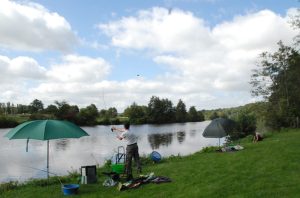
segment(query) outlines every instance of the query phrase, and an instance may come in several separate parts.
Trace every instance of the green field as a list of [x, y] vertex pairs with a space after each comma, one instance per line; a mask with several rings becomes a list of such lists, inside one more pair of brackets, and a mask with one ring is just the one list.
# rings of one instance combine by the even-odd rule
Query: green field
[[[136, 189], [122, 191], [118, 191], [116, 187], [103, 187], [102, 183], [105, 177], [100, 175], [98, 184], [80, 186], [80, 192], [76, 197], [181, 197], [189, 198], [192, 197], [300, 197], [300, 129], [296, 130], [288, 130], [276, 133], [270, 133], [262, 142], [256, 143], [252, 143], [248, 137], [240, 142], [246, 148], [242, 151], [226, 153], [208, 152], [199, 152], [189, 156], [183, 157], [171, 157], [158, 164], [154, 164], [150, 163], [144, 166], [143, 173], [148, 173], [153, 172], [157, 175], [170, 177], [173, 181], [171, 183], [153, 184], [152, 183], [143, 185]], [[24, 185], [12, 190], [2, 190], [0, 197], [66, 197], [61, 193], [61, 188], [59, 184], [51, 184], [44, 186], [39, 186], [32, 184]]]

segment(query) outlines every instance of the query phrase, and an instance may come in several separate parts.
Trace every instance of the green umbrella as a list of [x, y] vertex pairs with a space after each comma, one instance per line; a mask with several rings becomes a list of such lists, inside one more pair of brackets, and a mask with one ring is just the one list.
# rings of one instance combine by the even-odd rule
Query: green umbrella
[[72, 123], [67, 121], [53, 120], [37, 120], [33, 121], [30, 121], [23, 123], [12, 129], [4, 136], [10, 139], [26, 139], [47, 140], [47, 175], [49, 178], [49, 140], [53, 139], [74, 138], [79, 138], [83, 136], [88, 136], [89, 134], [84, 131], [84, 130]]

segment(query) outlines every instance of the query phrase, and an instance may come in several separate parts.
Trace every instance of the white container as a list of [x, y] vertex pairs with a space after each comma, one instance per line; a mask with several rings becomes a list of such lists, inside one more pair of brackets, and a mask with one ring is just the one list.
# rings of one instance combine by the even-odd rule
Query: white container
[[81, 184], [87, 184], [87, 176], [82, 176], [81, 179]]

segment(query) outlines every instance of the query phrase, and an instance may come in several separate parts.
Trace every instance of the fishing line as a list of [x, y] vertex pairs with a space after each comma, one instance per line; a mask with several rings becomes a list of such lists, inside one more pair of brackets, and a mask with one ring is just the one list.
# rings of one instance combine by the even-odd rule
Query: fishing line
[[[108, 109], [107, 108], [104, 94], [104, 90], [102, 88], [102, 97], [104, 105], [104, 107], [107, 113], [108, 113]], [[112, 118], [111, 120], [112, 117], [112, 112], [110, 112], [111, 115], [107, 115], [111, 117], [109, 117], [110, 127], [111, 128], [110, 132], [113, 132], [112, 127], [111, 129], [112, 123]], [[110, 139], [109, 141], [111, 141]]]
[[[104, 90], [102, 88], [102, 99], [104, 104], [104, 108], [105, 108], [107, 114], [108, 111], [105, 100], [104, 94]], [[112, 125], [111, 119], [109, 119], [110, 121], [110, 125]]]
[[51, 174], [57, 176], [57, 178], [59, 181], [61, 185], [62, 187], [63, 185], [63, 184], [59, 178], [59, 175], [55, 173], [47, 171], [48, 170], [45, 170], [33, 167], [27, 166], [22, 166], [24, 167], [32, 169], [37, 170]]
[[104, 97], [104, 90], [102, 88], [102, 97], [104, 105], [104, 108], [107, 109], [106, 103]]
[[91, 153], [92, 158], [95, 160], [97, 166], [99, 166], [100, 165], [96, 158], [95, 157], [93, 153]]
[[[107, 104], [105, 100], [105, 97], [103, 87], [102, 90], [102, 100], [104, 105], [104, 109], [107, 111], [104, 113], [108, 113]], [[105, 144], [101, 143], [102, 146], [109, 146], [109, 147], [115, 143], [116, 142], [111, 139], [113, 138], [108, 137], [107, 139], [106, 137], [106, 141], [110, 144]], [[100, 164], [93, 153], [90, 154], [98, 166]], [[110, 125], [110, 129], [112, 125], [112, 121], [111, 119], [112, 115], [111, 114], [109, 119]], [[114, 148], [113, 151], [114, 152], [116, 152]], [[110, 131], [112, 132], [112, 128]]]

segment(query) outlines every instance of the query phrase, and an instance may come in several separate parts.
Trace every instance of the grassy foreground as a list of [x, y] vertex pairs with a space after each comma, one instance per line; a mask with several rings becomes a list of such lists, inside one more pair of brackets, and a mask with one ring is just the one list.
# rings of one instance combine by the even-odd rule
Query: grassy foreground
[[[246, 148], [242, 151], [227, 153], [205, 152], [199, 152], [186, 157], [171, 157], [158, 164], [148, 164], [144, 166], [143, 172], [148, 173], [153, 172], [157, 175], [170, 177], [173, 181], [171, 183], [153, 184], [152, 183], [143, 185], [136, 189], [119, 191], [114, 187], [107, 188], [101, 185], [106, 176], [100, 176], [98, 184], [81, 185], [79, 194], [74, 197], [179, 197], [183, 197], [187, 198], [192, 197], [300, 197], [300, 129], [296, 130], [289, 130], [278, 133], [269, 134], [267, 138], [263, 141], [258, 143], [251, 143], [249, 138], [244, 139], [240, 144]], [[51, 184], [43, 187], [30, 184], [11, 190], [1, 192], [0, 197], [57, 197], [65, 197], [62, 193], [61, 188], [59, 184]]]

